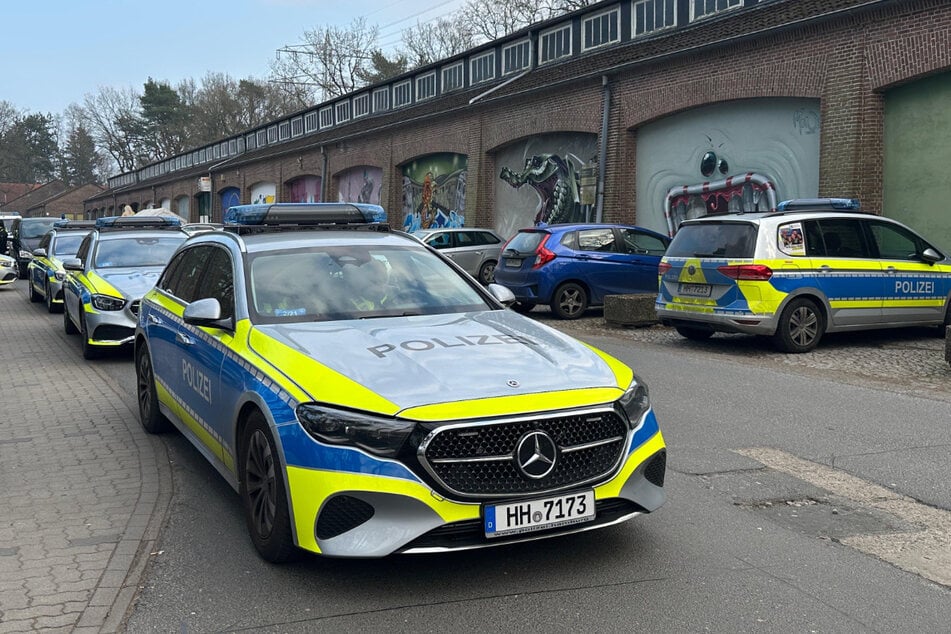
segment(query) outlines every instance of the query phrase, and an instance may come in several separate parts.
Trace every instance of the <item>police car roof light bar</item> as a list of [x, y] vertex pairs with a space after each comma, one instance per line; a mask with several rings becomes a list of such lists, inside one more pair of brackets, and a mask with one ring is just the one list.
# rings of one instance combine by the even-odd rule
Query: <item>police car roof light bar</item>
[[183, 225], [178, 218], [159, 216], [113, 216], [98, 218], [95, 222], [96, 229], [162, 229], [179, 228]]
[[95, 226], [96, 222], [95, 220], [76, 220], [62, 219], [54, 222], [53, 227], [58, 229], [91, 228]]
[[806, 211], [861, 211], [861, 205], [859, 200], [854, 198], [804, 198], [802, 199], [794, 199], [783, 201], [777, 204], [776, 208], [778, 212]]
[[225, 212], [223, 220], [226, 229], [229, 225], [248, 226], [315, 226], [364, 224], [385, 222], [386, 214], [381, 206], [361, 203], [276, 203], [232, 206]]

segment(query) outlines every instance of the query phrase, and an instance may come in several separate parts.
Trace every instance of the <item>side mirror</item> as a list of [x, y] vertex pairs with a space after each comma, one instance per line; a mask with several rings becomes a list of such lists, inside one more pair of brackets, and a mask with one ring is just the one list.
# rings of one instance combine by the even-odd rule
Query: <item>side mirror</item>
[[928, 247], [921, 254], [921, 259], [929, 263], [935, 263], [942, 260], [943, 258], [939, 253], [932, 248]]
[[77, 258], [70, 258], [63, 261], [63, 269], [70, 271], [76, 271], [80, 272], [84, 270], [83, 264], [81, 260]]
[[47, 253], [45, 248], [35, 248], [32, 253], [34, 257], [47, 257]]
[[183, 312], [183, 319], [186, 324], [205, 327], [210, 327], [229, 330], [233, 330], [230, 319], [221, 319], [221, 306], [217, 299], [213, 298], [206, 298], [197, 300], [186, 306]]
[[495, 283], [490, 283], [487, 288], [490, 294], [498, 301], [505, 306], [509, 306], [515, 302], [516, 298], [513, 292], [506, 287]]

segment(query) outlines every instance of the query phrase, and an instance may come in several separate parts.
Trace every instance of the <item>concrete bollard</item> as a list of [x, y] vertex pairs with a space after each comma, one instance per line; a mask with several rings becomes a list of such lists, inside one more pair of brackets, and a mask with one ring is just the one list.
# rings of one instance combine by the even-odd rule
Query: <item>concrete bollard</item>
[[607, 295], [604, 299], [603, 315], [606, 322], [613, 325], [632, 326], [645, 326], [658, 323], [655, 308], [655, 302], [657, 295], [653, 293]]

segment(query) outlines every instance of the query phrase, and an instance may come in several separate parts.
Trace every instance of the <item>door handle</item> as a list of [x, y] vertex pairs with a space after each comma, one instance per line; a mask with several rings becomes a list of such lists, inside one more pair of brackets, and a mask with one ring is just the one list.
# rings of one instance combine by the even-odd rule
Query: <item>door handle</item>
[[188, 345], [190, 346], [195, 344], [195, 340], [191, 337], [181, 332], [176, 333], [176, 338], [178, 342], [184, 345]]
[[157, 317], [153, 314], [149, 313], [148, 316], [148, 320], [150, 324], [157, 325], [163, 325], [164, 321]]

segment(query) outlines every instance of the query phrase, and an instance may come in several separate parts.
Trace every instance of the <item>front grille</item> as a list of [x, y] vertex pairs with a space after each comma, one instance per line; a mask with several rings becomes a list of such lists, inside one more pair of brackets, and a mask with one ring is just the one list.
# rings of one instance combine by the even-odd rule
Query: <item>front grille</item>
[[130, 306], [130, 310], [134, 316], [138, 316], [139, 313], [141, 300], [133, 300]]
[[[526, 495], [565, 488], [595, 481], [611, 474], [620, 462], [626, 443], [628, 428], [626, 421], [612, 409], [603, 408], [562, 414], [548, 417], [454, 425], [435, 429], [420, 447], [420, 461], [433, 477], [452, 494], [476, 497]], [[527, 433], [539, 430], [548, 434], [558, 448], [554, 468], [544, 477], [537, 479], [526, 476], [516, 463], [516, 452], [519, 442]]]
[[99, 341], [120, 341], [134, 336], [134, 329], [126, 327], [114, 325], [101, 325], [96, 328], [93, 334], [93, 338]]
[[372, 505], [352, 496], [346, 495], [338, 495], [326, 503], [319, 516], [316, 526], [316, 535], [318, 539], [330, 539], [350, 530], [369, 520], [373, 516], [375, 511]]

